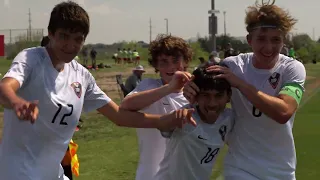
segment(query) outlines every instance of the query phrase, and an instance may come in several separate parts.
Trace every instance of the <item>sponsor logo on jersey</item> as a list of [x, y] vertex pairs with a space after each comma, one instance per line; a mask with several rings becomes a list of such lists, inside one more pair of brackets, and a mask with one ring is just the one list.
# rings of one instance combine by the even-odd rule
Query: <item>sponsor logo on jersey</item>
[[219, 130], [219, 134], [220, 134], [222, 140], [225, 141], [225, 137], [227, 130], [227, 126], [226, 125], [222, 125]]
[[204, 140], [208, 140], [205, 138], [204, 138], [200, 135], [198, 135], [198, 139]]
[[269, 82], [273, 89], [275, 89], [277, 86], [279, 82], [280, 78], [280, 74], [276, 72], [274, 72], [269, 78]]
[[82, 87], [80, 83], [78, 82], [73, 82], [71, 85], [71, 86], [73, 89], [75, 93], [78, 97], [79, 99], [81, 97], [82, 93]]

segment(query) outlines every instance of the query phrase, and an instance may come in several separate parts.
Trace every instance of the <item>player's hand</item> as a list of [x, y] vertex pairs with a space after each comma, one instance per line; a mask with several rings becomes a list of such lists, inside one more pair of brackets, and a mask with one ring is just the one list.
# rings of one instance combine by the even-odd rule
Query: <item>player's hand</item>
[[189, 104], [193, 104], [195, 101], [195, 99], [199, 91], [200, 91], [197, 85], [193, 82], [194, 76], [192, 76], [192, 78], [184, 85], [183, 92], [184, 97], [191, 103]]
[[191, 74], [187, 72], [179, 71], [177, 71], [173, 76], [172, 80], [169, 83], [168, 88], [169, 88], [171, 93], [176, 93], [181, 92], [183, 87], [184, 87], [185, 83], [189, 81], [191, 77]]
[[29, 102], [24, 100], [20, 98], [20, 99], [13, 103], [13, 109], [15, 112], [17, 116], [20, 120], [24, 120], [29, 121], [32, 123], [34, 123], [36, 120], [38, 116], [39, 112], [38, 105], [38, 101]]
[[183, 125], [187, 123], [189, 123], [195, 126], [197, 125], [195, 121], [192, 116], [192, 114], [194, 111], [194, 109], [180, 109], [168, 114], [161, 117], [160, 124], [158, 128], [161, 131], [170, 131], [176, 128], [182, 128]]
[[229, 68], [221, 66], [215, 65], [207, 68], [207, 71], [212, 72], [218, 72], [222, 74], [220, 74], [215, 76], [214, 78], [223, 78], [227, 80], [231, 85], [232, 87], [239, 88], [239, 86], [245, 83], [242, 79], [238, 78]]

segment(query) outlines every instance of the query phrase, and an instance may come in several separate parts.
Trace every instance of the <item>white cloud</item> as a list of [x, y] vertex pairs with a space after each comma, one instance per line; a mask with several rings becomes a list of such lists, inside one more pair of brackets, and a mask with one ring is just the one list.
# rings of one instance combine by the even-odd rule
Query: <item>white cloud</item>
[[99, 5], [88, 8], [88, 12], [90, 13], [94, 13], [102, 15], [116, 14], [120, 14], [124, 12], [116, 8], [112, 7], [111, 7], [105, 3], [100, 5]]

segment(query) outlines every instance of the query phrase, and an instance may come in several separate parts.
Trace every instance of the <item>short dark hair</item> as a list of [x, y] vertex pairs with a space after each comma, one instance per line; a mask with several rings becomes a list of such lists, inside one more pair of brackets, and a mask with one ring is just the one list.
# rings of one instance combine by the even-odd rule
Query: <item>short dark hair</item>
[[219, 92], [222, 92], [227, 91], [227, 93], [231, 93], [231, 87], [230, 83], [226, 80], [222, 78], [216, 78], [215, 80], [214, 76], [217, 75], [222, 74], [220, 73], [208, 72], [204, 66], [204, 68], [200, 67], [202, 68], [197, 68], [197, 69], [193, 71], [194, 78], [193, 82], [197, 85], [200, 90], [200, 91], [211, 90], [215, 90]]
[[48, 27], [48, 31], [52, 33], [55, 33], [57, 29], [61, 28], [62, 29], [66, 29], [71, 31], [72, 32], [78, 32], [83, 33], [85, 37], [88, 35], [90, 26], [90, 22], [88, 13], [79, 5], [77, 3], [70, 1], [66, 1], [68, 2], [62, 2], [56, 5], [53, 9], [50, 16], [50, 19]]
[[50, 40], [48, 36], [44, 36], [42, 39], [41, 44], [42, 47], [47, 46]]

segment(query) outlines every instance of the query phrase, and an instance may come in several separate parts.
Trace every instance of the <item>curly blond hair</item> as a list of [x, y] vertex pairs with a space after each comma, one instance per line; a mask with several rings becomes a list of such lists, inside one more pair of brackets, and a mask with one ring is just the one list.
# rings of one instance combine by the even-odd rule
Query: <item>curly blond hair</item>
[[188, 43], [186, 41], [179, 37], [169, 35], [161, 34], [159, 35], [158, 35], [154, 41], [152, 41], [149, 47], [149, 54], [151, 57], [151, 59], [149, 59], [149, 63], [156, 69], [157, 63], [157, 58], [161, 55], [163, 54], [168, 56], [172, 56], [176, 58], [181, 57], [182, 57], [187, 66], [192, 59], [192, 54], [193, 56], [192, 50]]
[[257, 0], [254, 6], [249, 6], [246, 12], [246, 19], [245, 17], [246, 28], [249, 33], [257, 27], [260, 26], [274, 26], [286, 34], [291, 31], [294, 25], [296, 24], [297, 20], [290, 15], [289, 12], [275, 5], [274, 6], [275, 0], [269, 0], [266, 2], [262, 0], [260, 5]]

